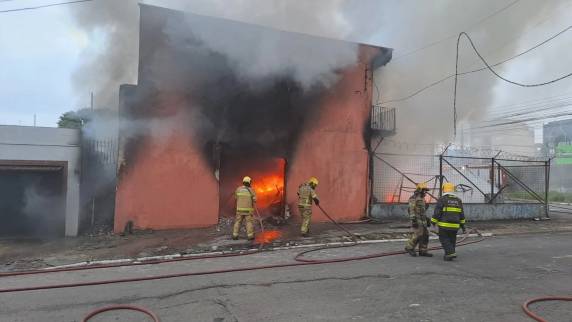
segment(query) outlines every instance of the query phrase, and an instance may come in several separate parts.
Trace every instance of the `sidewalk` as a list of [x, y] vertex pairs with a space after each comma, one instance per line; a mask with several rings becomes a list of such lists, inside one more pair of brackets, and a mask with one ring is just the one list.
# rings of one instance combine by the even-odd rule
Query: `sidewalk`
[[[230, 238], [230, 225], [200, 229], [168, 231], [139, 231], [125, 237], [110, 234], [97, 236], [87, 236], [46, 241], [39, 239], [0, 240], [0, 271], [8, 271], [51, 267], [91, 261], [146, 257], [175, 254], [196, 254], [217, 251], [233, 251], [253, 248], [252, 243], [243, 239], [235, 241]], [[552, 220], [544, 221], [521, 220], [517, 221], [497, 221], [469, 223], [470, 227], [476, 228], [481, 232], [499, 235], [555, 232], [572, 232], [572, 214], [552, 214]], [[280, 227], [266, 227], [267, 230], [279, 230], [283, 236], [268, 247], [277, 247], [350, 241], [336, 226], [330, 223], [312, 224], [312, 236], [303, 239], [299, 234], [299, 224], [294, 221]], [[376, 223], [347, 224], [344, 226], [362, 240], [399, 239], [408, 237], [409, 228], [407, 220]]]

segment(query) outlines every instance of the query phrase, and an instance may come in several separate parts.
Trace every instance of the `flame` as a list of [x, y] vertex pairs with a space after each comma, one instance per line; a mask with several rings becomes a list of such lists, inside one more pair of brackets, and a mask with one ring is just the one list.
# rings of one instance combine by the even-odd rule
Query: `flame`
[[270, 243], [279, 238], [282, 236], [282, 232], [275, 230], [268, 230], [270, 231], [265, 231], [258, 234], [256, 236], [254, 243], [259, 244], [266, 244]]
[[395, 198], [393, 194], [392, 194], [389, 193], [384, 196], [384, 201], [387, 203], [393, 203]]
[[253, 183], [253, 188], [257, 195], [257, 206], [260, 208], [266, 208], [274, 203], [282, 201], [282, 197], [284, 186], [284, 178], [278, 175], [273, 174], [259, 178], [256, 178]]

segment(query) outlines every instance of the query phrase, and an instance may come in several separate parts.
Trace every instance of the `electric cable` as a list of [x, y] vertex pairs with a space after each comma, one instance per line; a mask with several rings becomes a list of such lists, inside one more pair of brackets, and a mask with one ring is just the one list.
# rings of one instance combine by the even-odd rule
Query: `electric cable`
[[[449, 36], [433, 42], [424, 46], [403, 54], [393, 59], [393, 61], [397, 61], [409, 56], [418, 52], [434, 46], [447, 40], [455, 38], [456, 34]], [[479, 25], [485, 21], [491, 18], [508, 9], [518, 3], [521, 0], [516, 0], [503, 7], [480, 20], [473, 24], [468, 27], [467, 30], [471, 29]]]
[[75, 0], [73, 1], [61, 2], [31, 7], [17, 8], [14, 9], [0, 10], [0, 13], [4, 13], [15, 12], [31, 10], [39, 9], [57, 6], [72, 4], [95, 1], [97, 0]]
[[[457, 132], [457, 111], [456, 107], [457, 101], [458, 75], [459, 76], [458, 70], [459, 58], [459, 49], [461, 38], [464, 36], [469, 42], [473, 50], [489, 71], [502, 80], [509, 83], [522, 87], [536, 87], [545, 86], [554, 83], [572, 76], [572, 72], [552, 80], [540, 83], [526, 84], [510, 80], [498, 74], [479, 52], [470, 36], [465, 32], [460, 32], [457, 41], [456, 59], [454, 84], [453, 101], [453, 136], [455, 139]], [[570, 26], [566, 29], [569, 30], [572, 26]]]
[[[441, 79], [427, 85], [421, 88], [406, 96], [397, 99], [393, 99], [381, 102], [380, 104], [384, 104], [404, 101], [409, 99], [423, 92], [428, 89], [433, 87], [447, 80], [457, 76], [461, 76], [470, 74], [482, 71], [487, 70], [487, 67], [480, 68], [456, 74], [452, 74], [445, 77]], [[495, 67], [517, 58], [528, 53], [529, 52], [534, 50], [539, 47], [540, 47], [558, 37], [571, 29], [572, 29], [572, 25], [571, 25], [560, 31], [543, 41], [517, 54], [506, 59], [491, 65], [491, 67]]]
[[[502, 80], [511, 84], [516, 85], [522, 87], [537, 87], [549, 85], [572, 76], [572, 72], [546, 82], [527, 84], [522, 83], [511, 80], [498, 74], [479, 52], [470, 36], [465, 32], [460, 32], [458, 40], [458, 45], [461, 37], [464, 35], [469, 42], [473, 50], [489, 71]], [[459, 73], [456, 73], [456, 79]], [[572, 28], [571, 26], [566, 29]], [[457, 52], [458, 55], [458, 49]]]

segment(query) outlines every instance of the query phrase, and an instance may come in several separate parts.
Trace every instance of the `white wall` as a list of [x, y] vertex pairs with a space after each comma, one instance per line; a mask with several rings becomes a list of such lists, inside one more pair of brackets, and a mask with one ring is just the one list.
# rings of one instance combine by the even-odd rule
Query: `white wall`
[[78, 235], [80, 207], [80, 186], [81, 154], [80, 141], [81, 135], [80, 130], [38, 127], [12, 126], [0, 126], [0, 160], [35, 161], [64, 161], [68, 163], [65, 224], [65, 236], [74, 236]]

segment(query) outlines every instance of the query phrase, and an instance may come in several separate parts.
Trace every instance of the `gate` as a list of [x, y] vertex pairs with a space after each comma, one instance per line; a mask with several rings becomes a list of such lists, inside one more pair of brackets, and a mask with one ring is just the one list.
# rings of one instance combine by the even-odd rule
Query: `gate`
[[447, 154], [447, 150], [440, 155], [374, 153], [375, 165], [373, 173], [373, 186], [371, 199], [373, 203], [389, 204], [400, 203], [406, 203], [413, 192], [417, 183], [426, 183], [429, 189], [430, 202], [434, 202], [442, 193], [441, 188], [444, 182], [451, 182], [455, 184], [456, 193], [462, 198], [465, 203], [483, 204], [504, 203], [538, 203], [544, 205], [545, 213], [548, 218], [548, 196], [550, 169], [550, 160], [545, 160], [500, 158], [498, 153], [490, 157], [473, 156], [463, 151], [452, 151]]

